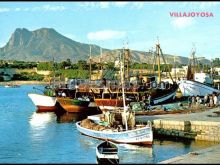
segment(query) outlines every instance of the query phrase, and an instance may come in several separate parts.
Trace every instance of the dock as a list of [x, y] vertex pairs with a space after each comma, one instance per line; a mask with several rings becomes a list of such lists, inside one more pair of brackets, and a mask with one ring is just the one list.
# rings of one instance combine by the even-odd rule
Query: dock
[[191, 152], [187, 154], [179, 156], [163, 161], [162, 161], [157, 164], [219, 164], [220, 160], [219, 156], [220, 154], [220, 145], [216, 145], [218, 146], [213, 146], [208, 148], [193, 152]]
[[145, 123], [149, 120], [152, 121], [153, 130], [155, 135], [170, 136], [183, 138], [187, 138], [197, 140], [204, 140], [209, 141], [220, 142], [220, 115], [216, 112], [220, 112], [220, 107], [214, 107], [216, 108], [209, 109], [199, 112], [194, 113], [178, 114], [155, 115], [153, 116], [137, 116], [136, 119], [137, 121]]
[[152, 123], [154, 135], [159, 136], [166, 136], [178, 138], [184, 138], [203, 141], [207, 141], [216, 142], [216, 145], [211, 147], [179, 156], [157, 163], [160, 164], [202, 164], [219, 163], [220, 161], [220, 115], [220, 106], [209, 109], [203, 111], [194, 113], [176, 114], [157, 115], [151, 116], [136, 116], [136, 120], [144, 123], [150, 120]]

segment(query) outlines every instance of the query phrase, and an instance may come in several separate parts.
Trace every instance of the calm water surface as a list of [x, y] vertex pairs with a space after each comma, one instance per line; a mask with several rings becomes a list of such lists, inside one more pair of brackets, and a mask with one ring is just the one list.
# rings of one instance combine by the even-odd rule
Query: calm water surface
[[[95, 147], [102, 141], [82, 135], [77, 130], [75, 124], [76, 121], [82, 118], [73, 114], [66, 114], [59, 116], [52, 112], [44, 113], [36, 113], [36, 108], [30, 99], [27, 94], [30, 92], [40, 92], [34, 90], [33, 87], [35, 87], [43, 89], [43, 86], [37, 85], [23, 85], [18, 88], [6, 88], [0, 85], [0, 163], [84, 163], [95, 164], [96, 160]], [[161, 161], [193, 151], [208, 147], [215, 144], [207, 142], [202, 142], [173, 140], [155, 139], [152, 148], [146, 147], [140, 147], [133, 145], [119, 144], [119, 151], [120, 163], [140, 164], [143, 163], [157, 163]]]

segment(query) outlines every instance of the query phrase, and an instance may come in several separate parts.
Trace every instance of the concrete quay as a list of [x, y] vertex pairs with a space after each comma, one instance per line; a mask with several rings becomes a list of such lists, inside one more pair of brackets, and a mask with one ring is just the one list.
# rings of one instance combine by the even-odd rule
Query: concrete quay
[[215, 146], [204, 149], [197, 151], [191, 152], [187, 154], [179, 156], [163, 161], [162, 161], [157, 164], [219, 164], [220, 162], [220, 145], [216, 145], [218, 146]]
[[210, 147], [197, 151], [191, 152], [187, 154], [175, 157], [158, 163], [159, 164], [219, 164], [220, 162], [220, 116], [213, 112], [217, 111], [220, 112], [220, 106], [211, 109], [207, 109], [199, 112], [194, 113], [180, 114], [168, 114], [164, 115], [144, 116], [136, 116], [136, 121], [146, 123], [149, 119], [152, 123], [154, 134], [164, 135], [183, 138], [188, 138], [196, 140], [214, 141], [218, 143], [214, 146]]
[[220, 116], [215, 113], [213, 113], [217, 111], [220, 112], [220, 107], [214, 107], [216, 108], [208, 109], [203, 109], [202, 111], [194, 113], [180, 114], [168, 114], [164, 115], [144, 116], [136, 116], [136, 121], [143, 122], [145, 122], [149, 120], [152, 121], [152, 124], [154, 135], [172, 136], [173, 137], [187, 138], [197, 140], [202, 140], [209, 141], [220, 142]]

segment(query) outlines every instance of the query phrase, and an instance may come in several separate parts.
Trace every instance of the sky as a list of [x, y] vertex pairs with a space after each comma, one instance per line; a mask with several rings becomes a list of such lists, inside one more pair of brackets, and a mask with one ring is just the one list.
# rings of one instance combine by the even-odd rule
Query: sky
[[216, 1], [203, 1], [201, 2], [193, 1], [142, 1], [68, 1], [21, 1], [0, 1], [0, 47], [5, 46], [14, 31], [18, 28], [25, 28], [32, 31], [42, 28], [53, 28], [61, 34], [78, 42], [90, 44], [95, 44], [108, 49], [115, 49], [127, 47], [133, 50], [146, 51], [155, 50], [155, 45], [159, 42], [164, 54], [170, 54], [178, 56], [190, 57], [192, 48], [196, 48], [196, 57], [204, 57], [208, 59], [220, 58], [220, 2]]

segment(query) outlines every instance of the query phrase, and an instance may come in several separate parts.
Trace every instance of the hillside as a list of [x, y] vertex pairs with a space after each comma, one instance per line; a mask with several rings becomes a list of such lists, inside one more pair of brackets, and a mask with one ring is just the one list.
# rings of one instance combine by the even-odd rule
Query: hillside
[[[10, 38], [6, 45], [0, 49], [0, 59], [4, 60], [37, 61], [52, 61], [53, 59], [58, 62], [60, 62], [69, 59], [73, 62], [77, 62], [79, 60], [88, 60], [90, 52], [90, 45], [88, 44], [77, 42], [70, 39], [62, 35], [56, 31], [52, 28], [42, 28], [34, 31], [30, 31], [25, 28], [17, 28]], [[147, 52], [144, 52], [136, 50], [131, 50], [131, 60], [135, 62], [143, 62], [147, 63], [152, 62], [153, 58], [151, 54]], [[119, 53], [117, 49], [113, 50], [106, 49], [102, 48], [103, 58], [106, 62], [110, 61], [115, 60]], [[92, 61], [100, 62], [100, 47], [96, 45], [91, 45]], [[188, 64], [188, 58], [179, 56], [176, 56], [175, 59], [176, 63], [184, 64]], [[174, 56], [172, 55], [165, 54], [165, 58], [167, 63], [174, 63]], [[201, 63], [210, 64], [210, 61], [204, 58]]]
[[[61, 61], [65, 60], [69, 58], [72, 62], [80, 60], [84, 60], [88, 58], [90, 49], [89, 44], [85, 44], [78, 42], [72, 40], [60, 34], [51, 28], [43, 28], [34, 31], [30, 31], [24, 28], [22, 29], [18, 28], [12, 35], [7, 43], [4, 47], [0, 49], [0, 59], [9, 60], [13, 60], [36, 61], [52, 61], [54, 57], [55, 61]], [[100, 52], [100, 47], [92, 44], [92, 54], [96, 55]]]

